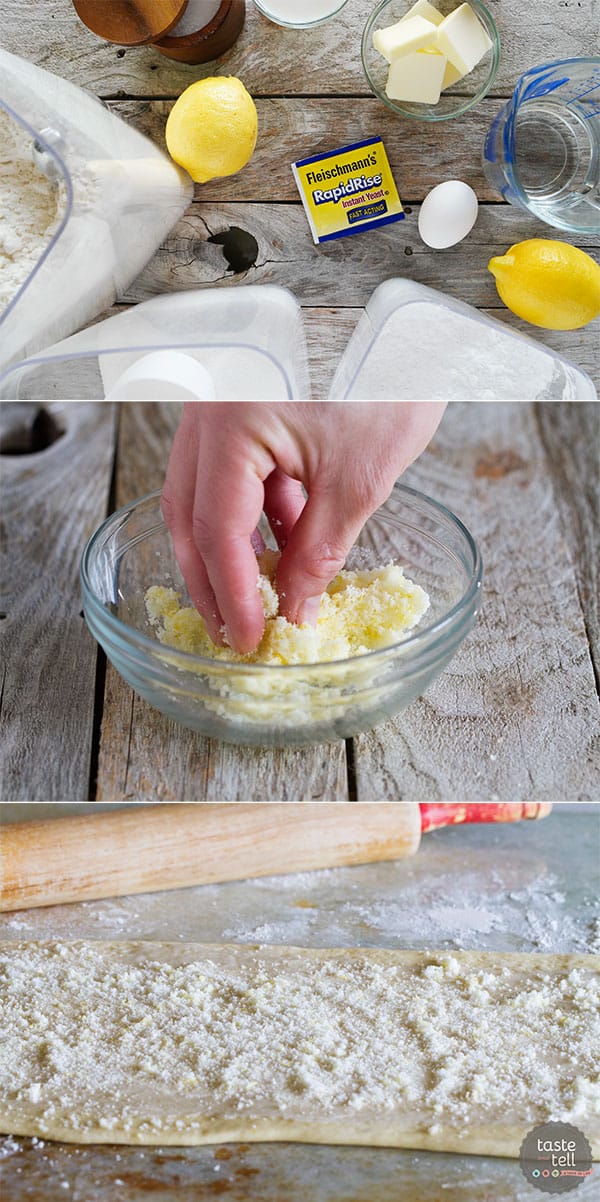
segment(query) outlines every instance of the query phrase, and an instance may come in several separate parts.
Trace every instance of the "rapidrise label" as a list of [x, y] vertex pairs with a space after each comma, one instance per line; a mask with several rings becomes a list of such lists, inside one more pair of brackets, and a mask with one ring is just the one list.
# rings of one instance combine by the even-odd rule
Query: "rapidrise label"
[[382, 140], [377, 138], [347, 146], [337, 150], [298, 161], [292, 167], [315, 243], [328, 241], [404, 219], [405, 215]]

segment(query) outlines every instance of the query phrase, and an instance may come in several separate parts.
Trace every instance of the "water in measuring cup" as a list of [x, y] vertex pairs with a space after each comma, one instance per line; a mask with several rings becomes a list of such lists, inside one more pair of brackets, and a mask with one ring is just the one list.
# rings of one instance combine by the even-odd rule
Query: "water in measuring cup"
[[484, 145], [483, 164], [487, 178], [504, 199], [532, 213], [552, 227], [576, 233], [600, 233], [600, 55], [544, 63], [525, 72], [518, 81], [512, 97], [491, 123]]
[[594, 98], [586, 106], [584, 93], [576, 105], [548, 96], [524, 101], [520, 106], [515, 118], [516, 170], [529, 208], [543, 220], [561, 227], [568, 220], [570, 211], [582, 205], [590, 206], [589, 219], [593, 224], [595, 209], [600, 230], [600, 103], [594, 88]]

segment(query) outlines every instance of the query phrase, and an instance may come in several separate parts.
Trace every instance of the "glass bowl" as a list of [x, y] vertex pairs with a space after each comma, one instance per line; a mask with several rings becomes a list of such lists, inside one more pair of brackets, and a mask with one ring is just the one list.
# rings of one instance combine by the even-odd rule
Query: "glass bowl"
[[[493, 18], [481, 0], [468, 0], [471, 6], [486, 30], [492, 42], [492, 47], [472, 72], [443, 92], [437, 105], [421, 104], [391, 100], [385, 91], [389, 67], [388, 61], [373, 47], [373, 33], [395, 23], [404, 17], [413, 5], [414, 0], [383, 0], [375, 9], [365, 27], [362, 40], [362, 59], [364, 72], [371, 89], [378, 98], [397, 114], [412, 119], [431, 122], [447, 120], [462, 115], [481, 101], [491, 88], [497, 72], [500, 60], [500, 38]], [[446, 17], [459, 6], [460, 0], [430, 0], [434, 7]]]
[[[212, 738], [244, 745], [281, 746], [326, 742], [350, 737], [391, 717], [420, 695], [444, 669], [469, 631], [478, 612], [482, 573], [481, 558], [476, 542], [460, 520], [439, 503], [399, 483], [386, 503], [368, 520], [346, 563], [350, 569], [375, 567], [394, 560], [430, 594], [431, 605], [420, 628], [395, 645], [347, 660], [305, 665], [250, 665], [217, 661], [173, 649], [157, 640], [147, 619], [143, 594], [152, 583], [178, 589], [185, 604], [190, 602], [161, 512], [159, 491], [135, 501], [109, 517], [88, 541], [82, 556], [81, 571], [84, 611], [88, 627], [124, 680], [149, 703], [174, 720]], [[264, 524], [265, 542], [272, 544], [272, 537]]]
[[[273, 8], [277, 9], [277, 3], [274, 5], [267, 0], [254, 0], [255, 6], [264, 17], [273, 23], [281, 27], [293, 30], [312, 29], [327, 22], [339, 14], [349, 1], [346, 0], [331, 0], [330, 4], [324, 6], [317, 2], [309, 5], [309, 16], [306, 18], [306, 4], [304, 0], [304, 12], [300, 12], [297, 19], [288, 16], [285, 11], [283, 15], [273, 12]], [[301, 7], [297, 0], [296, 0], [297, 10]]]

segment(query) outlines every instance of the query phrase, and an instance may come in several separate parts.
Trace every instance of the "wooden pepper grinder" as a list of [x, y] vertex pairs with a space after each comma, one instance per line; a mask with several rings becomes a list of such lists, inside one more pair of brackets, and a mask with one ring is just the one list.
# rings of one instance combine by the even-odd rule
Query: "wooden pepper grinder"
[[190, 65], [213, 61], [231, 48], [241, 33], [245, 19], [245, 0], [188, 0], [186, 11], [177, 26], [166, 36], [153, 44], [165, 56]]
[[213, 61], [231, 48], [242, 30], [245, 18], [245, 0], [109, 0], [71, 0], [81, 21], [99, 37], [115, 44], [128, 47], [152, 44], [162, 55], [189, 64], [197, 64]]

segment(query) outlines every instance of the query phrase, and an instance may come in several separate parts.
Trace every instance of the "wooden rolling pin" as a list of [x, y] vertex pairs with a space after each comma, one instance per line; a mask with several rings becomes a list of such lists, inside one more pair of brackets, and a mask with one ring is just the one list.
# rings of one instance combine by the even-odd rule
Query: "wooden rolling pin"
[[441, 826], [465, 822], [502, 822], [541, 817], [549, 811], [550, 805], [528, 804], [308, 803], [304, 804], [178, 805], [136, 806], [129, 809], [6, 825], [0, 832], [0, 911], [7, 911], [278, 874], [402, 858], [416, 853], [423, 833]]

